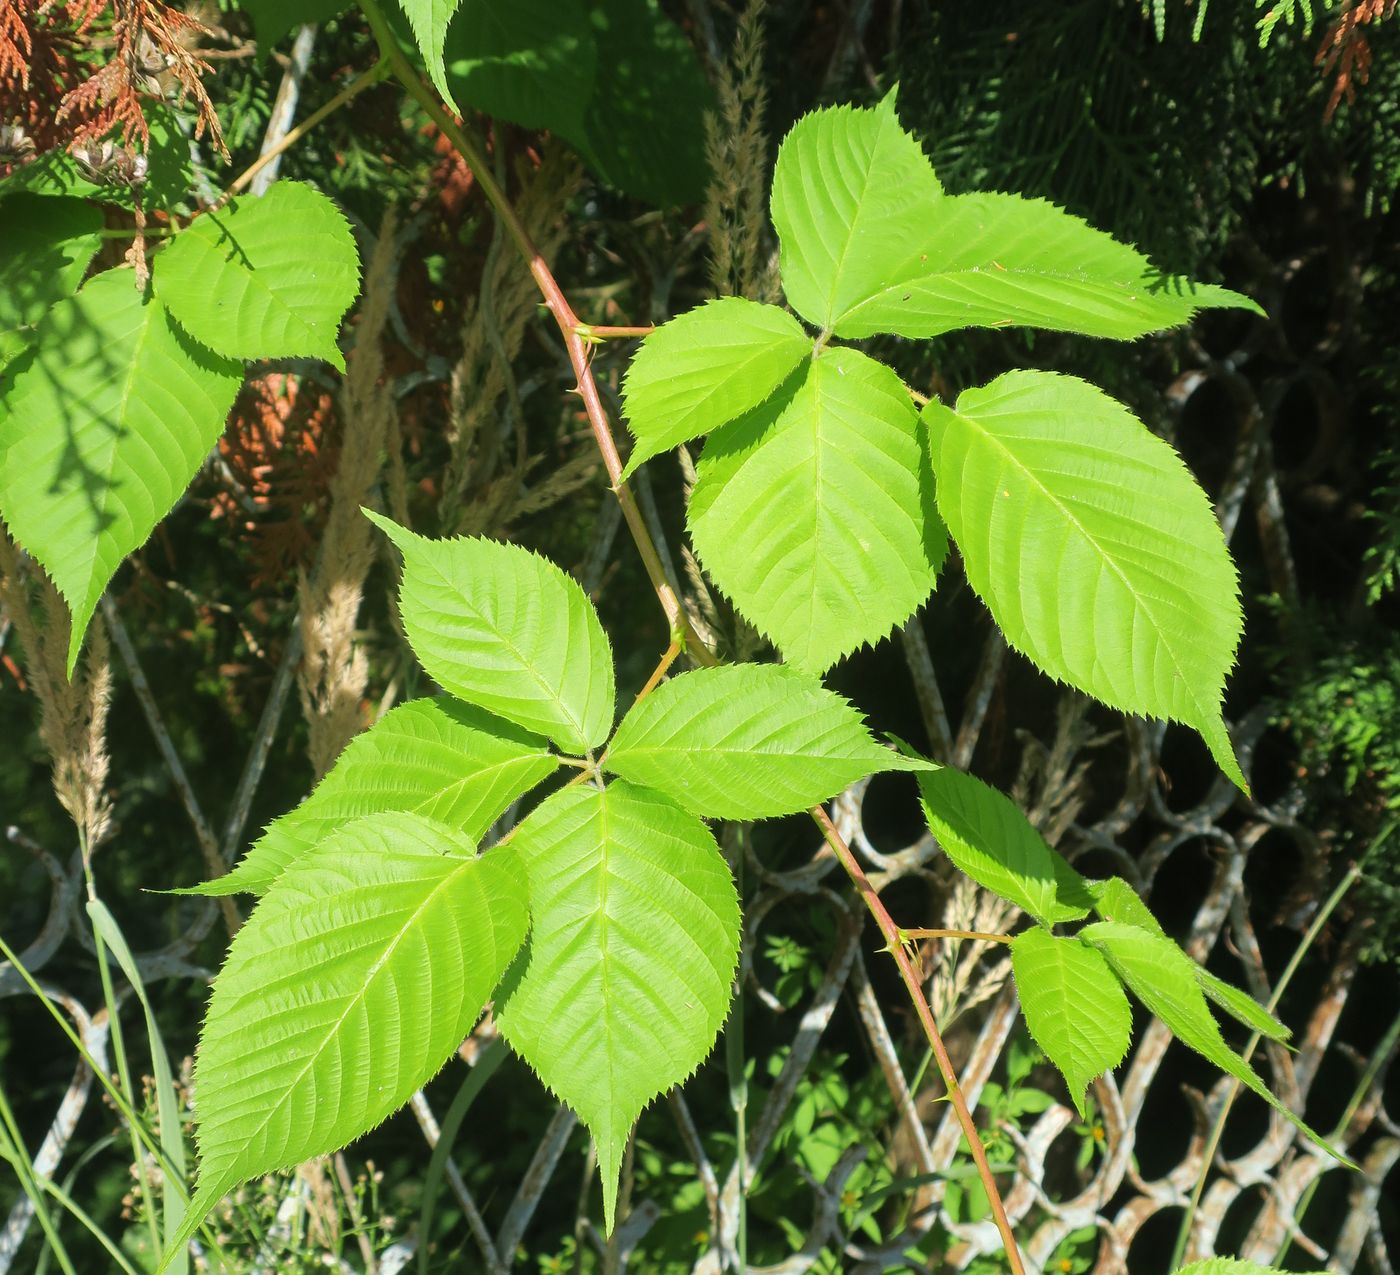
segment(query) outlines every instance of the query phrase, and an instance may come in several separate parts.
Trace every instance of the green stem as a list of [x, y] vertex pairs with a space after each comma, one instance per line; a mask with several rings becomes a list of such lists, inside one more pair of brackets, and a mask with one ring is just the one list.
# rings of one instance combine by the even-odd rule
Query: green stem
[[897, 930], [901, 940], [934, 939], [946, 940], [951, 939], [980, 941], [1008, 945], [1012, 942], [1011, 936], [1005, 934], [954, 929], [931, 929], [925, 928], [901, 929]]
[[[587, 343], [580, 333], [580, 322], [502, 188], [470, 138], [403, 53], [376, 0], [358, 0], [393, 75], [455, 147], [525, 261], [563, 337], [595, 439], [630, 533], [673, 632], [683, 634], [686, 648], [699, 665], [714, 666], [720, 662], [695, 633], [688, 616], [667, 576], [645, 521], [622, 476], [622, 464], [589, 364]], [[975, 1124], [912, 964], [898, 942], [898, 929], [860, 866], [821, 806], [810, 811], [890, 946], [907, 991], [929, 1041], [992, 1208], [1013, 1275], [1024, 1275], [1024, 1267]]]

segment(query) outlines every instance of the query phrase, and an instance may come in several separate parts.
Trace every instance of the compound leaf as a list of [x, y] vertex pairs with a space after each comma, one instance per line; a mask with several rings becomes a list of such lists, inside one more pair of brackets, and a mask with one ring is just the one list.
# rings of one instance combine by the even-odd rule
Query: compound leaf
[[707, 303], [669, 321], [647, 336], [629, 366], [624, 383], [624, 411], [636, 443], [624, 473], [625, 478], [645, 460], [685, 441], [715, 430], [766, 400], [813, 349], [800, 324], [783, 310], [738, 297], [724, 297]]
[[903, 385], [892, 371], [853, 349], [838, 347], [809, 362], [800, 384], [710, 436], [687, 514], [692, 539], [703, 567], [746, 617], [774, 641], [788, 663], [818, 675], [856, 647], [880, 639], [918, 607], [932, 590], [943, 547], [925, 514], [925, 492], [919, 477], [918, 419]]
[[248, 360], [287, 357], [320, 357], [343, 371], [345, 363], [337, 342], [340, 321], [358, 292], [359, 264], [354, 238], [345, 218], [328, 197], [297, 181], [278, 181], [259, 197], [246, 197], [196, 218], [154, 259], [153, 278], [157, 296], [192, 337], [224, 356]]
[[1268, 1102], [1304, 1134], [1344, 1164], [1350, 1163], [1273, 1095], [1255, 1071], [1226, 1044], [1200, 985], [1197, 963], [1169, 939], [1121, 922], [1098, 922], [1085, 927], [1078, 937], [1102, 951], [1121, 979], [1151, 1013], [1160, 1019], [1177, 1039]]
[[624, 717], [606, 755], [607, 768], [629, 780], [658, 789], [695, 814], [725, 819], [753, 819], [792, 814], [826, 800], [853, 782], [877, 771], [927, 769], [933, 764], [902, 756], [876, 743], [854, 708], [813, 676], [778, 665], [745, 664], [693, 670], [661, 684]]
[[405, 556], [399, 604], [406, 634], [424, 669], [446, 690], [579, 753], [603, 743], [613, 723], [614, 675], [610, 648], [594, 608], [577, 582], [555, 565], [524, 548], [482, 538], [426, 539], [379, 515], [365, 511]]
[[780, 240], [782, 285], [790, 303], [806, 320], [823, 329], [834, 327], [854, 306], [879, 291], [890, 278], [901, 277], [919, 264], [930, 221], [942, 200], [942, 189], [918, 142], [899, 126], [892, 91], [874, 108], [835, 107], [816, 111], [799, 120], [780, 146], [773, 179], [771, 213]]
[[730, 872], [711, 834], [699, 820], [659, 793], [618, 780], [603, 790], [590, 785], [565, 788], [547, 799], [520, 825], [511, 845], [525, 866], [534, 925], [520, 976], [496, 1010], [500, 1032], [550, 1089], [573, 1108], [594, 1135], [603, 1185], [607, 1230], [612, 1230], [621, 1159], [634, 1122], [648, 1101], [689, 1076], [709, 1052], [727, 1012], [738, 954], [739, 904]]
[[339, 827], [360, 816], [383, 811], [409, 811], [455, 828], [474, 843], [480, 840], [508, 805], [558, 768], [544, 741], [482, 710], [445, 697], [418, 700], [396, 707], [366, 732], [353, 739], [309, 797], [300, 806], [274, 821], [231, 872], [183, 892], [213, 896], [245, 892], [264, 894], [288, 866], [311, 851]]
[[84, 200], [19, 192], [0, 199], [0, 332], [34, 325], [54, 302], [76, 293], [89, 264], [101, 244], [102, 213]]
[[932, 834], [957, 867], [976, 882], [1018, 906], [1045, 925], [1082, 918], [1088, 913], [1090, 901], [1085, 881], [1065, 859], [1049, 846], [1012, 800], [998, 790], [953, 767], [943, 767], [918, 776], [923, 811]]
[[1281, 1270], [1247, 1261], [1229, 1258], [1211, 1258], [1192, 1262], [1180, 1268], [1176, 1275], [1285, 1275]]
[[1074, 377], [1019, 370], [960, 396], [955, 411], [933, 401], [925, 409], [941, 514], [962, 552], [966, 574], [1011, 644], [1048, 673], [1123, 711], [1180, 721], [1200, 732], [1221, 770], [1247, 791], [1220, 709], [1224, 686], [1243, 626], [1236, 573], [1209, 501], [1176, 452], [1103, 391]]
[[1084, 1094], [1091, 1080], [1120, 1064], [1131, 1042], [1131, 1007], [1117, 977], [1100, 951], [1074, 937], [1056, 937], [1038, 926], [1018, 934], [1011, 944], [1012, 969], [1029, 1033], [1054, 1065], [1063, 1073], [1077, 1112], [1084, 1117]]
[[463, 1040], [525, 938], [529, 914], [520, 865], [507, 845], [478, 858], [467, 838], [445, 826], [402, 811], [368, 816], [342, 828], [284, 872], [237, 935], [213, 989], [199, 1043], [194, 1078], [198, 1116], [199, 1188], [179, 1239], [182, 1244], [222, 1195], [241, 1181], [333, 1151], [379, 1124], [430, 1078]]
[[881, 333], [924, 338], [967, 327], [1030, 326], [1126, 340], [1188, 322], [1199, 309], [1235, 306], [1262, 313], [1253, 300], [1226, 289], [1158, 275], [1144, 255], [1045, 201], [1000, 192], [947, 196], [925, 217], [917, 251], [832, 321], [836, 334], [851, 340]]
[[55, 302], [38, 324], [31, 347], [6, 372], [11, 378], [0, 402], [0, 512], [17, 540], [41, 563], [68, 604], [73, 618], [68, 664], [70, 674], [96, 604], [122, 559], [142, 544], [180, 496], [219, 437], [243, 375], [241, 365], [202, 349], [174, 324], [159, 300], [145, 300], [135, 288], [133, 272], [117, 269], [95, 276], [73, 297]]
[[[1193, 960], [1192, 965], [1198, 982], [1208, 999], [1249, 1027], [1270, 1039], [1284, 1041], [1291, 1035], [1290, 1031], [1248, 994], [1223, 981]], [[1095, 913], [1104, 920], [1132, 925], [1163, 938], [1167, 937], [1162, 927], [1138, 893], [1123, 879], [1115, 877], [1087, 882]]]

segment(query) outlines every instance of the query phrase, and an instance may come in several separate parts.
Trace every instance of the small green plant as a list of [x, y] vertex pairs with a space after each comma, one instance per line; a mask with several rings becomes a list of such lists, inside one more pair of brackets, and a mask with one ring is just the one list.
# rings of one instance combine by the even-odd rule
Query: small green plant
[[[882, 770], [915, 773], [928, 826], [956, 867], [1027, 914], [1024, 931], [975, 937], [1008, 944], [1027, 1025], [1084, 1118], [1088, 1083], [1123, 1060], [1130, 1042], [1129, 992], [1191, 1047], [1306, 1129], [1223, 1039], [1216, 1010], [1277, 1041], [1288, 1033], [1268, 1012], [1187, 957], [1123, 880], [1088, 881], [1051, 849], [1009, 799], [972, 776], [882, 744], [821, 678], [839, 659], [909, 619], [932, 592], [950, 547], [1009, 642], [1049, 675], [1125, 712], [1182, 722], [1199, 734], [1222, 771], [1246, 790], [1221, 707], [1243, 624], [1234, 567], [1206, 496], [1172, 448], [1091, 383], [1042, 371], [1014, 370], [948, 404], [926, 400], [854, 343], [879, 334], [919, 340], [967, 327], [1030, 326], [1124, 340], [1183, 323], [1203, 307], [1258, 307], [1226, 289], [1159, 276], [1141, 254], [1047, 203], [1007, 194], [949, 195], [896, 115], [893, 93], [872, 109], [837, 107], [805, 116], [782, 143], [770, 196], [787, 308], [728, 296], [687, 312], [647, 335], [626, 376], [623, 402], [635, 445], [624, 469], [587, 362], [590, 344], [622, 333], [580, 323], [470, 139], [413, 66], [393, 24], [364, 0], [380, 56], [362, 82], [395, 75], [463, 156], [531, 270], [565, 341], [613, 486], [671, 627], [671, 641], [634, 703], [618, 711], [611, 644], [584, 590], [556, 566], [522, 548], [478, 537], [432, 541], [367, 510], [404, 561], [399, 610], [410, 647], [444, 695], [399, 706], [349, 747], [306, 803], [273, 823], [234, 871], [195, 890], [259, 896], [213, 985], [194, 1070], [200, 1178], [187, 1207], [172, 1178], [160, 1245], [166, 1270], [222, 1198], [247, 1180], [337, 1149], [382, 1122], [438, 1071], [491, 1002], [502, 1037], [593, 1133], [607, 1229], [613, 1229], [623, 1157], [640, 1111], [705, 1060], [728, 1014], [740, 940], [740, 898], [709, 823], [811, 813], [879, 927], [927, 1038], [1014, 1272], [1021, 1263], [983, 1144], [904, 946], [940, 932], [897, 927], [821, 805], [850, 784]], [[32, 246], [33, 271], [6, 321], [10, 357], [0, 398], [0, 513], [70, 603], [69, 671], [111, 574], [173, 505], [218, 435], [248, 359], [315, 357], [342, 368], [338, 328], [357, 291], [358, 259], [346, 220], [324, 194], [284, 181], [259, 198], [232, 198], [164, 234], [138, 272], [112, 268], [81, 283], [101, 240], [100, 213], [74, 195], [10, 196], [0, 207]], [[696, 636], [625, 482], [647, 459], [704, 436], [686, 523], [700, 566], [783, 662], [727, 665]], [[445, 39], [455, 4], [406, 0], [404, 10], [434, 86], [451, 102], [453, 63], [483, 92], [507, 72], [483, 28], [450, 58]], [[503, 811], [568, 772], [497, 845], [481, 845]], [[584, 153], [604, 154], [591, 105], [572, 137]], [[1216, 1261], [1192, 1269], [1221, 1275], [1250, 1268]]]

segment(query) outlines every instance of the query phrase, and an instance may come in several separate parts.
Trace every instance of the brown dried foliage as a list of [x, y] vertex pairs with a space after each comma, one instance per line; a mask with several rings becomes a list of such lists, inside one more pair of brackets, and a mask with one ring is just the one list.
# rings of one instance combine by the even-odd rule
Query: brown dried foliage
[[[0, 123], [24, 129], [30, 150], [40, 152], [61, 144], [76, 149], [119, 133], [122, 146], [149, 145], [146, 104], [174, 97], [195, 104], [195, 137], [207, 136], [226, 159], [228, 155], [216, 114], [201, 77], [211, 69], [196, 47], [214, 31], [188, 13], [155, 0], [0, 0]], [[106, 62], [91, 72], [89, 54], [97, 47], [110, 49]]]
[[99, 622], [94, 622], [77, 675], [71, 682], [65, 672], [71, 620], [65, 603], [47, 576], [31, 561], [26, 571], [16, 547], [0, 526], [0, 611], [10, 620], [23, 648], [26, 678], [40, 705], [40, 738], [50, 757], [54, 792], [75, 823], [85, 852], [90, 855], [103, 841], [111, 828], [111, 807], [107, 786], [109, 763], [105, 732], [111, 692], [111, 676], [105, 632]]
[[1356, 100], [1357, 85], [1368, 83], [1372, 60], [1372, 49], [1364, 27], [1390, 17], [1395, 13], [1397, 0], [1356, 0], [1343, 6], [1342, 11], [1329, 27], [1313, 62], [1322, 67], [1324, 75], [1336, 75], [1324, 112], [1324, 119], [1330, 122], [1343, 99], [1350, 104]]
[[321, 532], [336, 456], [330, 440], [334, 431], [335, 408], [331, 395], [288, 373], [269, 373], [249, 380], [235, 405], [228, 427], [219, 441], [219, 454], [225, 465], [226, 486], [212, 501], [211, 516], [240, 526], [247, 534], [253, 565], [252, 584], [255, 588], [279, 583], [308, 563]]

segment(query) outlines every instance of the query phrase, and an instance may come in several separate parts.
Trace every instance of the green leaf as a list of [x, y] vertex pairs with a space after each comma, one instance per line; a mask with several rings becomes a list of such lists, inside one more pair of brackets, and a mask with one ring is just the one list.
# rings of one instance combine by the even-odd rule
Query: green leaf
[[1283, 1043], [1291, 1037], [1291, 1031], [1253, 997], [1196, 964], [1197, 980], [1207, 998], [1225, 1012], [1247, 1027], [1265, 1037]]
[[704, 117], [714, 106], [713, 94], [686, 35], [667, 17], [656, 0], [589, 0], [588, 10], [597, 50], [596, 85], [584, 118], [583, 137], [569, 137], [605, 182], [636, 198], [662, 207], [703, 200], [710, 173], [704, 145]]
[[594, 89], [596, 54], [594, 38], [584, 3], [577, 0], [463, 0], [447, 32], [444, 55], [446, 81], [455, 101], [527, 128], [547, 128], [573, 140], [582, 136], [584, 107]]
[[159, 1024], [136, 960], [116, 919], [100, 898], [90, 898], [86, 904], [86, 911], [94, 929], [111, 952], [131, 986], [143, 1011], [147, 1045], [150, 1052], [161, 1150], [175, 1172], [160, 1174], [162, 1247], [171, 1250], [167, 1266], [178, 1275], [184, 1275], [189, 1266], [179, 1246], [172, 1243], [187, 1210], [182, 1184], [186, 1171], [186, 1157], [180, 1105], [174, 1082], [174, 1076]]
[[194, 1079], [200, 1158], [199, 1191], [184, 1222], [182, 1244], [222, 1195], [241, 1182], [337, 1149], [379, 1124], [434, 1075], [465, 1037], [526, 936], [527, 902], [519, 862], [508, 845], [477, 858], [468, 839], [448, 827], [402, 812], [372, 815], [348, 825], [287, 869], [236, 936], [213, 988], [198, 1048]]
[[80, 199], [17, 193], [0, 201], [0, 332], [34, 325], [55, 302], [76, 292], [91, 261], [101, 244], [102, 212]]
[[701, 822], [658, 793], [618, 780], [603, 791], [591, 785], [565, 788], [547, 799], [520, 826], [511, 843], [526, 869], [534, 925], [522, 973], [496, 1010], [500, 1032], [551, 1089], [575, 1110], [594, 1135], [603, 1184], [607, 1230], [612, 1231], [620, 1162], [634, 1122], [650, 1099], [685, 1079], [708, 1054], [728, 1009], [738, 952], [740, 912], [733, 880], [712, 836]]
[[462, 0], [398, 0], [409, 23], [433, 84], [445, 101], [457, 111], [457, 105], [452, 96], [446, 77], [444, 59], [444, 49], [449, 26]]
[[429, 541], [379, 515], [365, 511], [405, 556], [399, 604], [406, 634], [424, 669], [446, 690], [581, 754], [602, 743], [610, 732], [614, 710], [614, 677], [611, 651], [594, 608], [577, 582], [554, 564], [521, 547], [475, 537]]
[[693, 670], [663, 683], [626, 714], [606, 754], [606, 768], [630, 780], [659, 790], [693, 813], [708, 817], [744, 820], [780, 816], [808, 809], [875, 771], [931, 769], [932, 763], [904, 757], [876, 743], [858, 714], [843, 698], [824, 688], [816, 677], [777, 665], [745, 664]]
[[1162, 927], [1138, 893], [1122, 878], [1114, 877], [1109, 879], [1087, 881], [1086, 885], [1093, 901], [1093, 910], [1101, 919], [1136, 926], [1158, 936], [1166, 937]]
[[812, 342], [798, 322], [781, 309], [735, 296], [710, 301], [664, 324], [646, 337], [629, 367], [624, 382], [624, 411], [636, 443], [623, 475], [627, 478], [644, 460], [730, 422], [765, 401], [812, 350]]
[[781, 144], [773, 179], [771, 214], [781, 242], [781, 280], [790, 303], [806, 320], [823, 329], [831, 328], [858, 304], [881, 290], [890, 278], [902, 277], [921, 264], [930, 224], [943, 200], [941, 187], [918, 142], [898, 125], [893, 91], [876, 108], [835, 107], [817, 111], [800, 119]]
[[955, 768], [943, 767], [918, 777], [924, 814], [931, 832], [956, 866], [974, 881], [1018, 906], [1046, 926], [1087, 916], [1090, 900], [1084, 880], [1066, 860], [1047, 844], [1014, 802], [998, 790]]
[[925, 515], [925, 494], [919, 479], [918, 417], [896, 374], [853, 349], [837, 348], [808, 363], [804, 378], [790, 394], [775, 396], [753, 412], [713, 434], [705, 448], [687, 516], [692, 539], [703, 567], [746, 617], [774, 641], [788, 663], [818, 674], [861, 644], [875, 642], [911, 615], [932, 590], [943, 547]]
[[967, 578], [986, 603], [1009, 642], [1046, 672], [1125, 712], [1180, 721], [1200, 732], [1221, 770], [1247, 791], [1222, 715], [1221, 700], [1243, 626], [1236, 573], [1208, 499], [1173, 448], [1146, 430], [1127, 409], [1087, 382], [1045, 372], [1017, 371], [960, 396], [955, 411], [933, 401], [925, 408], [940, 511], [962, 553]]
[[1263, 314], [1253, 300], [1226, 289], [1159, 275], [1141, 253], [1047, 202], [1009, 194], [981, 193], [945, 197], [925, 220], [914, 253], [834, 317], [835, 333], [850, 340], [885, 332], [919, 339], [969, 327], [1030, 326], [1126, 340], [1188, 322], [1199, 309], [1235, 306]]
[[1199, 980], [1197, 964], [1172, 941], [1137, 927], [1117, 922], [1098, 922], [1084, 928], [1078, 937], [1100, 949], [1123, 981], [1149, 1011], [1161, 1020], [1177, 1039], [1268, 1102], [1314, 1142], [1345, 1165], [1351, 1163], [1275, 1097], [1249, 1064], [1229, 1049], [1209, 1008]]
[[353, 739], [309, 798], [298, 807], [272, 823], [233, 871], [181, 893], [215, 896], [241, 892], [264, 894], [288, 866], [305, 855], [339, 827], [356, 818], [381, 811], [409, 811], [455, 828], [475, 844], [511, 802], [552, 773], [559, 765], [542, 740], [479, 709], [445, 698], [419, 700], [397, 707], [366, 732]]
[[[1193, 960], [1192, 965], [1202, 990], [1209, 999], [1241, 1022], [1270, 1039], [1285, 1041], [1292, 1033], [1250, 996], [1220, 979]], [[1095, 911], [1102, 919], [1134, 926], [1166, 939], [1165, 932], [1146, 904], [1125, 880], [1116, 877], [1105, 880], [1087, 882]]]
[[243, 375], [240, 365], [202, 349], [173, 324], [159, 300], [145, 301], [135, 289], [133, 272], [119, 269], [94, 276], [75, 297], [57, 302], [39, 323], [33, 347], [9, 368], [12, 378], [0, 402], [0, 511], [15, 537], [42, 563], [74, 615], [68, 665], [70, 674], [97, 602], [124, 556], [140, 546], [180, 496], [217, 440]]
[[1117, 1066], [1126, 1054], [1130, 1042], [1132, 1021], [1131, 1009], [1120, 982], [1101, 953], [1076, 938], [1057, 937], [1036, 926], [1016, 936], [1011, 945], [1012, 968], [1025, 1019], [1032, 1038], [1064, 1076], [1074, 1105], [1082, 1119], [1085, 1115], [1084, 1094], [1091, 1080]]
[[352, 0], [238, 0], [238, 5], [251, 19], [260, 59], [265, 59], [273, 46], [294, 30], [305, 24], [322, 24], [352, 8]]
[[152, 263], [155, 293], [192, 337], [224, 356], [248, 360], [289, 357], [320, 357], [344, 371], [344, 360], [337, 343], [340, 321], [358, 293], [359, 263], [354, 238], [346, 220], [332, 201], [303, 183], [280, 180], [263, 195], [235, 200], [225, 209], [204, 213], [177, 235]]
[[1211, 1258], [1190, 1263], [1180, 1268], [1176, 1275], [1285, 1275], [1279, 1269], [1241, 1260], [1229, 1258]]

